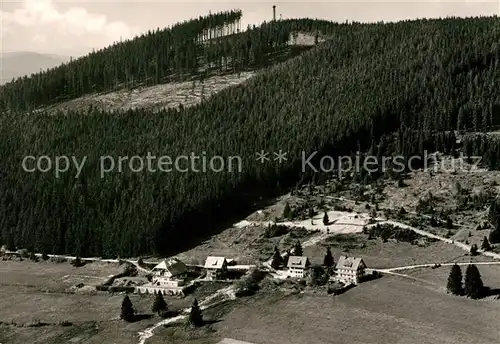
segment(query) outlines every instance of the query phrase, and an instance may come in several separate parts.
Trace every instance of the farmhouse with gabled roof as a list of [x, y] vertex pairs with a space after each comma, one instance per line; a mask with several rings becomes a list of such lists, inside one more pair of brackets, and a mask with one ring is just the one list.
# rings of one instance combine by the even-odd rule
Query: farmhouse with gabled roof
[[173, 258], [169, 260], [164, 260], [157, 265], [152, 269], [153, 275], [157, 277], [161, 277], [170, 279], [175, 278], [181, 278], [185, 276], [188, 270], [186, 265], [183, 262], [176, 258]]
[[364, 276], [365, 272], [366, 266], [364, 262], [361, 258], [350, 257], [344, 256], [340, 256], [337, 263], [336, 268], [336, 279], [341, 282], [346, 283], [351, 283], [358, 284], [361, 278]]
[[222, 278], [226, 273], [227, 271], [227, 261], [225, 257], [221, 257], [209, 256], [206, 260], [204, 267], [206, 271], [206, 279], [209, 280], [213, 280]]
[[288, 274], [290, 277], [299, 278], [304, 278], [306, 269], [310, 266], [310, 263], [307, 257], [303, 256], [289, 256], [287, 266], [288, 270]]
[[183, 293], [182, 289], [185, 285], [188, 271], [187, 267], [183, 262], [176, 258], [173, 258], [168, 260], [164, 260], [157, 265], [152, 270], [152, 279], [151, 283], [135, 287], [135, 291], [139, 293], [154, 293], [174, 295], [182, 295]]

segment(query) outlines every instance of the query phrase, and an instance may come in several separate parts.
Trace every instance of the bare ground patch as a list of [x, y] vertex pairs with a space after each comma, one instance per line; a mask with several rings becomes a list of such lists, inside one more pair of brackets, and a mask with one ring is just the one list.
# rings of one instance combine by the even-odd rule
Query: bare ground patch
[[238, 73], [219, 76], [212, 76], [201, 82], [197, 80], [182, 82], [162, 84], [148, 87], [144, 87], [131, 90], [122, 90], [114, 92], [89, 95], [62, 103], [50, 108], [51, 111], [60, 110], [64, 112], [69, 110], [78, 111], [87, 111], [90, 106], [102, 110], [111, 112], [119, 110], [127, 110], [140, 108], [158, 110], [169, 108], [176, 108], [181, 105], [185, 107], [192, 106], [228, 87], [241, 84], [255, 74], [254, 72], [243, 72], [238, 74]]

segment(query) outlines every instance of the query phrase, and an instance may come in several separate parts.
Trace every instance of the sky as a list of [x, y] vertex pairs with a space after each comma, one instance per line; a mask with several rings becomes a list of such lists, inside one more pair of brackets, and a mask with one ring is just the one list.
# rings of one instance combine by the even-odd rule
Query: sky
[[271, 0], [251, 1], [247, 0], [219, 1], [200, 0], [195, 2], [168, 0], [151, 0], [147, 1], [125, 0], [83, 0], [79, 1], [63, 0], [58, 1], [48, 0], [0, 0], [0, 52], [31, 51], [69, 56], [78, 56], [106, 46], [122, 39], [131, 38], [150, 29], [163, 28], [172, 24], [212, 12], [216, 12], [238, 8], [243, 11], [242, 27], [272, 19], [272, 4], [277, 6], [277, 15], [283, 18], [310, 17], [345, 22], [346, 20], [363, 22], [392, 21], [421, 18], [433, 18], [451, 16], [474, 16], [500, 14], [500, 0], [470, 0], [466, 1], [432, 0], [407, 1], [397, 0], [380, 2], [375, 0], [353, 1], [285, 1]]

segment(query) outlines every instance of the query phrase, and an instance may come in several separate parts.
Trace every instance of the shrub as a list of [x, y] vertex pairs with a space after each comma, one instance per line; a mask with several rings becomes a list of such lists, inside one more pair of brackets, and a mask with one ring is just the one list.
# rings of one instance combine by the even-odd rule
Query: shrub
[[471, 247], [470, 251], [470, 255], [473, 256], [479, 255], [478, 254], [478, 248], [476, 244], [473, 244]]
[[86, 264], [83, 262], [82, 261], [80, 257], [78, 256], [70, 263], [75, 267], [81, 267]]
[[241, 279], [236, 283], [236, 296], [241, 297], [246, 296], [250, 296], [256, 293], [260, 288], [259, 283], [265, 275], [264, 273], [257, 270], [252, 270], [248, 276]]
[[63, 263], [67, 262], [67, 259], [63, 257], [51, 257], [50, 260], [51, 262], [56, 263]]
[[274, 223], [275, 224], [270, 224], [266, 229], [264, 235], [265, 238], [270, 238], [277, 237], [288, 234], [290, 230], [287, 226], [281, 225]]

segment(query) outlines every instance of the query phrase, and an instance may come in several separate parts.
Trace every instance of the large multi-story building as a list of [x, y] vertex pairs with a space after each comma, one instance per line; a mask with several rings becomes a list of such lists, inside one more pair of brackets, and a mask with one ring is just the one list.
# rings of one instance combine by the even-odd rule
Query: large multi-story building
[[292, 277], [293, 278], [302, 278], [306, 276], [306, 270], [310, 267], [310, 263], [307, 257], [303, 256], [289, 256], [287, 265], [288, 271], [288, 276]]
[[340, 257], [336, 265], [336, 279], [341, 282], [348, 284], [352, 283], [357, 285], [365, 274], [366, 265], [362, 259], [353, 257], [340, 256]]

